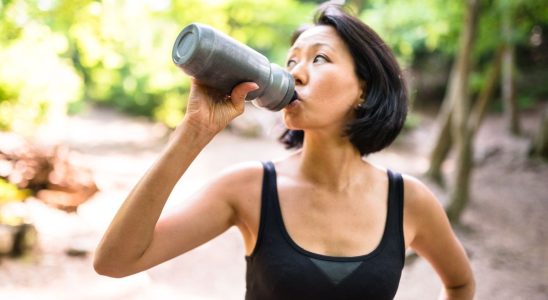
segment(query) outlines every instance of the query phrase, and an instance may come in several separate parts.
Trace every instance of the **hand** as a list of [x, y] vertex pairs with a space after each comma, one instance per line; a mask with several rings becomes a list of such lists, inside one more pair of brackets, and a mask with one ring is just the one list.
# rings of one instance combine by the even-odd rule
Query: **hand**
[[203, 85], [193, 78], [192, 80], [189, 100], [185, 117], [185, 121], [192, 125], [205, 130], [211, 133], [216, 134], [226, 127], [231, 120], [243, 113], [245, 98], [248, 93], [259, 88], [257, 84], [252, 82], [245, 82], [237, 85], [232, 91], [230, 95], [224, 95], [212, 88]]

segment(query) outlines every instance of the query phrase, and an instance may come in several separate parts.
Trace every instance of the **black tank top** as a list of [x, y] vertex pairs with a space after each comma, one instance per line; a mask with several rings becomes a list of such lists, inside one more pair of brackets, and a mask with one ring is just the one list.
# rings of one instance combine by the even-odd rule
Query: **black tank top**
[[264, 169], [259, 230], [256, 245], [251, 255], [246, 257], [247, 264], [246, 279], [246, 300], [261, 300], [276, 299], [283, 300], [298, 299], [302, 300], [371, 299], [378, 300], [393, 299], [396, 293], [404, 264], [405, 252], [403, 233], [403, 181], [401, 175], [388, 170], [389, 185], [387, 217], [383, 236], [377, 248], [368, 254], [354, 257], [334, 257], [313, 253], [299, 247], [290, 237], [283, 223], [277, 190], [276, 173], [272, 162], [263, 163]]

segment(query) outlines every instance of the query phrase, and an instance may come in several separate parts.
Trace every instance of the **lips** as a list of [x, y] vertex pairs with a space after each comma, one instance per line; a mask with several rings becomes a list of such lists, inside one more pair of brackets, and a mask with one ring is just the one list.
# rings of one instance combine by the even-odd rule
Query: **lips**
[[295, 102], [300, 100], [298, 95], [296, 91], [295, 91], [292, 98], [288, 103], [287, 106], [288, 106]]
[[290, 110], [300, 104], [301, 100], [297, 98], [297, 99], [292, 100], [285, 108]]
[[297, 101], [303, 101], [303, 98], [301, 97], [301, 93], [296, 90], [295, 89], [294, 95], [294, 99], [290, 102]]
[[297, 91], [295, 90], [293, 94], [292, 98], [289, 103], [290, 103], [294, 101], [299, 100], [299, 95]]
[[290, 109], [298, 105], [298, 103], [302, 102], [304, 100], [301, 97], [300, 93], [296, 90], [295, 89], [292, 100], [289, 103], [286, 107], [288, 109]]

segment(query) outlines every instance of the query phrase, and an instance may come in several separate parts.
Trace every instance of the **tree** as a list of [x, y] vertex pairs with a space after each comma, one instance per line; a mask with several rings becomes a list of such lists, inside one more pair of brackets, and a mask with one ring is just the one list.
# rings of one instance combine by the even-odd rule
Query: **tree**
[[[518, 107], [516, 99], [515, 76], [515, 46], [525, 39], [523, 28], [513, 25], [514, 20], [519, 19], [523, 12], [519, 9], [533, 10], [538, 3], [526, 3], [519, 1], [513, 2], [501, 0], [495, 3], [496, 7], [482, 13], [482, 18], [475, 21], [476, 31], [483, 33], [483, 37], [476, 43], [472, 43], [467, 31], [471, 30], [473, 16], [478, 17], [477, 6], [469, 3], [467, 10], [467, 23], [461, 34], [464, 39], [469, 41], [469, 45], [463, 45], [462, 41], [450, 76], [449, 85], [438, 119], [440, 126], [436, 142], [431, 155], [431, 163], [427, 174], [436, 181], [443, 184], [441, 166], [451, 150], [455, 148], [456, 156], [456, 168], [454, 177], [449, 188], [449, 203], [447, 209], [448, 216], [453, 222], [458, 222], [460, 216], [469, 199], [468, 191], [469, 183], [473, 168], [473, 139], [480, 126], [484, 115], [500, 79], [501, 93], [503, 100], [505, 115], [510, 132], [518, 135], [520, 131]], [[468, 95], [470, 88], [467, 81], [463, 81], [465, 75], [462, 57], [471, 51], [475, 51], [475, 61], [479, 62], [482, 57], [491, 56], [490, 63], [485, 64], [488, 68], [473, 108], [470, 104]], [[486, 24], [499, 24], [503, 35], [494, 35], [490, 32], [486, 35]], [[543, 135], [542, 124], [538, 134]], [[541, 136], [536, 140], [543, 140]], [[469, 61], [468, 66], [474, 63]], [[486, 5], [487, 1], [481, 2]]]
[[452, 86], [452, 96], [450, 97], [453, 108], [453, 113], [451, 118], [452, 132], [457, 152], [457, 163], [454, 181], [450, 191], [450, 199], [447, 213], [450, 220], [457, 221], [469, 198], [469, 185], [473, 164], [472, 158], [473, 150], [472, 140], [473, 132], [468, 124], [470, 109], [470, 100], [468, 84], [468, 78], [470, 73], [471, 57], [473, 47], [477, 28], [477, 21], [479, 14], [479, 0], [468, 0], [459, 47], [456, 65], [455, 80]]
[[502, 67], [502, 76], [501, 91], [504, 107], [505, 117], [508, 129], [513, 135], [519, 135], [521, 131], [519, 116], [519, 109], [516, 100], [515, 75], [515, 42], [513, 36], [513, 10], [510, 1], [506, 0], [500, 1], [501, 11], [501, 31], [503, 38]]
[[548, 161], [548, 108], [545, 108], [536, 133], [533, 138], [532, 142], [530, 146], [530, 155], [542, 158]]

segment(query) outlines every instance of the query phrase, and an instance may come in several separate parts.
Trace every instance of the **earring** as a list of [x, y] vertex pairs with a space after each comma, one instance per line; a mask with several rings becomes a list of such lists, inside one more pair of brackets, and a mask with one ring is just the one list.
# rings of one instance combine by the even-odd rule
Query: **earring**
[[355, 109], [361, 109], [365, 108], [365, 104], [366, 100], [362, 98], [359, 99], [361, 100], [355, 107]]

